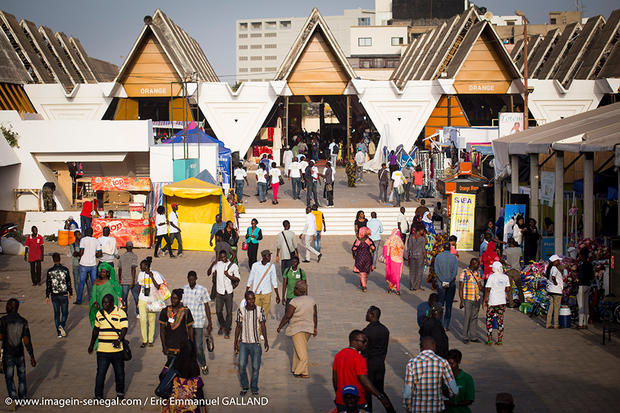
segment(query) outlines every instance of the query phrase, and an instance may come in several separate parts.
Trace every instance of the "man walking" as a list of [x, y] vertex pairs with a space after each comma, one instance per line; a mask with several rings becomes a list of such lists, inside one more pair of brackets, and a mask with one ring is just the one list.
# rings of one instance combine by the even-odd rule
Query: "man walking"
[[77, 292], [79, 280], [80, 245], [80, 241], [82, 237], [81, 231], [75, 229], [74, 234], [75, 239], [73, 243], [69, 245], [70, 249], [70, 254], [72, 258], [72, 264], [73, 284], [74, 292]]
[[242, 164], [238, 163], [235, 168], [233, 173], [235, 181], [235, 187], [238, 203], [242, 203], [244, 191], [245, 184], [248, 184], [247, 173]]
[[99, 243], [99, 247], [101, 252], [100, 262], [105, 262], [114, 268], [114, 259], [119, 257], [116, 239], [110, 236], [110, 228], [106, 226], [102, 231], [102, 236], [97, 239]]
[[460, 275], [459, 280], [459, 291], [460, 303], [459, 308], [464, 308], [463, 334], [463, 343], [475, 342], [479, 342], [477, 331], [478, 317], [481, 302], [480, 301], [481, 297], [480, 292], [484, 289], [483, 284], [482, 277], [479, 271], [480, 265], [478, 258], [471, 258], [469, 267], [464, 269]]
[[308, 205], [306, 208], [306, 219], [303, 231], [298, 238], [303, 239], [303, 246], [302, 250], [304, 253], [302, 262], [306, 263], [310, 262], [309, 258], [311, 253], [317, 256], [317, 262], [320, 262], [322, 255], [320, 252], [315, 249], [313, 245], [317, 234], [316, 219], [311, 209]]
[[91, 281], [87, 286], [88, 297], [90, 301], [92, 285], [97, 276], [97, 258], [101, 256], [101, 248], [97, 239], [92, 237], [93, 232], [92, 228], [87, 228], [85, 232], [85, 236], [80, 239], [80, 257], [79, 280], [76, 296], [76, 301], [73, 303], [78, 305], [82, 303], [83, 292], [87, 277]]
[[[238, 265], [229, 261], [226, 251], [219, 251], [218, 260], [214, 260], [206, 272], [210, 276], [215, 268], [215, 274], [214, 276], [216, 296], [216, 313], [218, 320], [219, 327], [218, 331], [218, 335], [224, 334], [226, 339], [229, 339], [232, 323], [232, 312], [233, 292], [234, 288], [232, 282], [239, 283], [240, 277]], [[224, 317], [223, 310], [226, 306], [226, 317]]]
[[299, 262], [299, 254], [297, 248], [297, 240], [294, 232], [290, 230], [290, 222], [287, 220], [283, 220], [283, 226], [284, 230], [278, 234], [277, 238], [276, 257], [276, 262], [281, 262], [281, 274], [284, 274], [287, 268], [291, 267], [291, 260], [293, 257], [297, 257]]
[[95, 200], [91, 201], [84, 201], [80, 215], [80, 226], [82, 235], [86, 236], [86, 230], [92, 227], [92, 215], [97, 214], [95, 204]]
[[326, 167], [323, 172], [322, 176], [326, 182], [324, 187], [325, 191], [325, 196], [328, 202], [327, 207], [334, 207], [333, 195], [334, 191], [335, 167], [335, 163], [333, 164], [327, 161]]
[[[521, 273], [521, 263], [522, 251], [513, 238], [508, 238], [508, 247], [503, 250], [506, 257], [504, 263], [507, 265], [508, 269], [506, 273], [510, 280], [514, 282], [517, 289], [520, 304], [525, 302], [522, 286]], [[515, 307], [513, 293], [508, 294], [509, 307]]]
[[420, 290], [424, 290], [421, 286], [424, 272], [426, 249], [425, 250], [426, 242], [425, 227], [421, 224], [415, 224], [415, 233], [409, 236], [407, 244], [407, 250], [406, 254], [408, 259], [409, 269], [409, 279], [410, 283], [409, 287], [411, 291]]
[[139, 301], [140, 287], [136, 282], [136, 273], [138, 265], [138, 257], [133, 251], [133, 241], [127, 241], [125, 246], [126, 252], [120, 256], [119, 262], [118, 281], [122, 288], [122, 295], [123, 311], [128, 312], [128, 305], [129, 293], [131, 290], [135, 305], [137, 318], [139, 318], [138, 301]]
[[306, 274], [304, 270], [299, 267], [299, 258], [294, 256], [291, 260], [291, 266], [286, 269], [283, 273], [283, 292], [284, 296], [282, 302], [285, 307], [295, 297], [294, 290], [295, 286], [298, 281], [306, 280]]
[[334, 139], [331, 143], [330, 143], [328, 148], [329, 150], [331, 162], [331, 166], [336, 169], [337, 161], [337, 157], [339, 149], [339, 146]]
[[245, 292], [250, 291], [254, 292], [256, 299], [256, 305], [264, 309], [265, 317], [269, 314], [272, 292], [275, 291], [276, 297], [276, 304], [280, 304], [280, 298], [278, 290], [278, 284], [276, 270], [271, 261], [271, 252], [268, 250], [262, 250], [261, 255], [262, 259], [252, 265]]
[[263, 203], [266, 202], [267, 182], [267, 178], [268, 174], [266, 164], [261, 161], [257, 170], [256, 169], [257, 189], [258, 193], [259, 203]]
[[409, 234], [410, 225], [408, 220], [405, 214], [405, 209], [404, 207], [400, 207], [400, 213], [397, 218], [397, 226], [400, 232], [400, 235], [403, 242], [406, 246], [406, 240], [408, 232]]
[[41, 284], [41, 264], [44, 258], [44, 241], [42, 236], [38, 233], [38, 229], [36, 226], [32, 226], [30, 235], [26, 239], [24, 243], [25, 249], [24, 260], [30, 263], [30, 269], [32, 285], [35, 286]]
[[[36, 364], [29, 328], [27, 320], [18, 314], [19, 302], [16, 298], [10, 298], [6, 304], [6, 309], [7, 315], [0, 319], [0, 341], [2, 341], [3, 359], [2, 365], [6, 382], [8, 395], [10, 399], [10, 403], [5, 403], [15, 411], [15, 402], [12, 400], [21, 399], [27, 399], [26, 364], [25, 366], [24, 346], [29, 355], [31, 366], [35, 368]], [[14, 380], [15, 370], [17, 374], [18, 386], [16, 390]]]
[[317, 206], [319, 203], [317, 192], [319, 180], [318, 173], [318, 169], [313, 165], [315, 165], [313, 160], [310, 160], [304, 172], [304, 178], [306, 186], [306, 203], [308, 207], [311, 205], [311, 201], [312, 199]]
[[[204, 343], [203, 339], [211, 333], [212, 329], [212, 322], [209, 304], [211, 300], [207, 289], [203, 286], [197, 283], [197, 275], [195, 271], [189, 271], [187, 278], [188, 282], [183, 288], [183, 305], [187, 307], [191, 312], [194, 322], [193, 328], [194, 332], [194, 344], [196, 359], [201, 369], [202, 374], [206, 375], [209, 372], [204, 351]], [[206, 330], [205, 335], [205, 320], [207, 321]]]
[[417, 322], [419, 327], [422, 327], [424, 321], [430, 314], [430, 310], [439, 302], [439, 297], [437, 293], [431, 293], [429, 296], [427, 301], [420, 303], [417, 307]]
[[442, 412], [445, 408], [443, 400], [442, 385], [446, 386], [448, 392], [451, 396], [458, 393], [458, 387], [449, 364], [447, 361], [435, 354], [435, 343], [432, 337], [424, 337], [421, 341], [421, 351], [415, 358], [411, 358], [406, 366], [403, 395], [403, 404], [407, 412]]
[[[209, 242], [210, 246], [213, 246], [213, 241], [215, 237], [215, 236], [220, 230], [223, 233], [226, 227], [226, 223], [222, 220], [221, 214], [217, 214], [215, 218], [215, 223], [212, 225], [211, 230]], [[219, 250], [215, 252], [219, 253]]]
[[178, 207], [178, 203], [171, 203], [172, 211], [168, 214], [169, 232], [169, 239], [171, 246], [175, 239], [177, 240], [177, 258], [183, 255], [181, 231], [179, 224]]
[[[256, 304], [256, 299], [255, 294], [251, 291], [246, 291], [245, 296], [245, 305], [240, 306], [237, 312], [234, 346], [235, 353], [239, 354], [239, 375], [241, 387], [240, 395], [245, 396], [250, 388], [254, 397], [259, 394], [258, 382], [262, 351], [260, 345], [261, 337], [264, 341], [264, 348], [266, 353], [269, 349], [266, 327], [266, 319], [264, 310]], [[247, 370], [248, 358], [251, 358], [251, 379], [248, 384]]]
[[445, 412], [448, 413], [471, 413], [470, 405], [475, 401], [475, 392], [474, 381], [471, 375], [460, 369], [460, 365], [462, 358], [462, 353], [456, 349], [451, 349], [448, 353], [447, 360], [452, 370], [458, 390], [458, 395], [444, 402], [447, 408]]
[[293, 199], [300, 199], [301, 183], [301, 175], [302, 175], [300, 163], [295, 156], [290, 164], [287, 171], [287, 175], [292, 184], [292, 193]]
[[97, 368], [95, 386], [95, 399], [103, 399], [104, 384], [108, 368], [112, 364], [115, 378], [117, 398], [123, 400], [125, 392], [125, 377], [123, 351], [123, 341], [127, 332], [128, 326], [128, 322], [126, 314], [123, 310], [114, 305], [114, 297], [110, 294], [106, 294], [102, 300], [102, 308], [97, 312], [94, 327], [92, 332], [90, 344], [88, 348], [88, 353], [92, 354], [97, 340]]
[[370, 239], [372, 240], [376, 247], [373, 253], [373, 265], [376, 269], [377, 257], [383, 253], [381, 234], [383, 233], [383, 225], [381, 221], [377, 218], [377, 214], [373, 211], [371, 214], [371, 219], [368, 221], [367, 226], [371, 231]]
[[378, 172], [379, 190], [379, 199], [380, 203], [387, 204], [388, 200], [388, 189], [390, 182], [390, 173], [387, 168], [385, 163], [381, 163], [381, 168]]
[[68, 304], [73, 295], [73, 291], [71, 283], [71, 279], [69, 271], [65, 266], [61, 265], [61, 261], [60, 254], [55, 252], [52, 255], [54, 266], [47, 270], [46, 285], [46, 303], [50, 305], [50, 295], [54, 313], [54, 320], [58, 338], [66, 337], [65, 327], [68, 316]]
[[359, 149], [356, 154], [355, 156], [357, 179], [358, 182], [363, 182], [363, 168], [365, 161], [365, 153], [360, 149]]
[[447, 332], [449, 329], [452, 307], [456, 289], [455, 279], [458, 274], [458, 262], [456, 256], [450, 253], [450, 243], [448, 242], [444, 244], [444, 251], [435, 258], [434, 268], [437, 275], [439, 301], [439, 305], [445, 308], [444, 313], [443, 325]]
[[326, 232], [326, 223], [325, 218], [323, 212], [319, 210], [315, 203], [312, 207], [312, 214], [314, 215], [316, 223], [316, 236], [314, 244], [314, 248], [320, 253], [321, 249], [321, 232]]
[[[384, 394], [385, 360], [387, 353], [389, 341], [389, 330], [379, 321], [381, 314], [381, 310], [375, 306], [371, 306], [366, 313], [366, 320], [369, 324], [362, 330], [368, 340], [365, 354], [367, 361], [367, 370], [368, 378], [379, 393]], [[368, 392], [367, 397], [367, 410], [372, 413], [372, 397]]]

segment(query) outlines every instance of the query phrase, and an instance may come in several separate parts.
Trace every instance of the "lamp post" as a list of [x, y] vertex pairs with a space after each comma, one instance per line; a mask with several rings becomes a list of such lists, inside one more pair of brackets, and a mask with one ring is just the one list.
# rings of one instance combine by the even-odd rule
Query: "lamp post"
[[528, 96], [529, 98], [528, 75], [528, 46], [527, 29], [527, 25], [528, 21], [523, 12], [517, 9], [514, 13], [522, 18], [523, 28], [524, 55], [524, 86], [525, 90], [524, 95], [524, 129], [528, 129], [529, 123]]

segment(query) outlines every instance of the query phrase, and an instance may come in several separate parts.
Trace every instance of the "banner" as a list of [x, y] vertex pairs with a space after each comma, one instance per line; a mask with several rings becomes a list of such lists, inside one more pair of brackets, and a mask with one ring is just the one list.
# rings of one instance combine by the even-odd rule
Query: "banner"
[[524, 130], [524, 114], [520, 112], [499, 112], [499, 136], [500, 138], [505, 136], [514, 134], [520, 132]]
[[93, 237], [97, 238], [101, 236], [103, 228], [107, 226], [110, 228], [110, 235], [116, 239], [118, 248], [124, 247], [127, 241], [132, 241], [136, 248], [151, 248], [151, 222], [147, 219], [102, 219], [96, 218], [92, 220]]
[[547, 171], [541, 171], [540, 179], [541, 185], [539, 196], [540, 202], [549, 206], [553, 206], [555, 193], [555, 173]]
[[509, 238], [513, 238], [513, 229], [516, 223], [516, 219], [519, 215], [525, 218], [526, 209], [526, 205], [516, 204], [506, 204], [504, 212], [504, 228], [503, 241], [507, 242]]
[[151, 182], [150, 178], [144, 177], [91, 177], [92, 191], [118, 191], [151, 192]]
[[473, 251], [474, 247], [474, 235], [475, 207], [476, 195], [472, 194], [464, 194], [456, 193], [451, 195], [450, 226], [450, 235], [455, 235], [457, 238], [457, 249], [464, 251]]

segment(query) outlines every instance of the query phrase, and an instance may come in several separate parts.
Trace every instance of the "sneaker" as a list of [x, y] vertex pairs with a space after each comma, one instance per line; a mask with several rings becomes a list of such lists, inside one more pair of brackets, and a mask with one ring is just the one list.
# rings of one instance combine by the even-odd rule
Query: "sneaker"
[[468, 339], [464, 339], [463, 342], [465, 344], [469, 344], [470, 340]]
[[208, 375], [209, 373], [209, 369], [207, 365], [205, 365], [201, 367], [201, 373], [204, 375]]
[[311, 261], [307, 260], [304, 260], [301, 262], [305, 263], [309, 263]]
[[259, 394], [259, 392], [257, 391], [252, 391], [252, 395], [254, 396], [258, 396]]
[[59, 333], [57, 337], [58, 338], [62, 338], [62, 337]]
[[140, 319], [140, 317], [139, 312], [137, 315], [136, 313], [136, 318], [139, 319]]
[[184, 255], [182, 251], [181, 253], [179, 253], [178, 252], [177, 257], [180, 257]]
[[62, 337], [66, 337], [67, 335], [67, 334], [63, 327], [59, 326], [58, 328], [59, 332], [59, 335]]
[[322, 255], [320, 252], [317, 258], [317, 262], [320, 262]]
[[473, 343], [480, 343], [480, 339], [476, 338], [468, 340]]
[[241, 396], [245, 396], [247, 394], [249, 389], [242, 389], [239, 394]]

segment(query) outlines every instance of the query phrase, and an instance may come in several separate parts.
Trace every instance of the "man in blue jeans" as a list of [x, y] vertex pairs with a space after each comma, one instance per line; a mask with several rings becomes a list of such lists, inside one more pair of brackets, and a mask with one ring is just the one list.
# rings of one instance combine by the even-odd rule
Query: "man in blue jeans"
[[61, 262], [60, 254], [55, 252], [52, 255], [54, 266], [47, 270], [46, 285], [46, 304], [52, 303], [54, 312], [54, 318], [56, 330], [59, 338], [66, 337], [65, 327], [68, 316], [68, 304], [73, 294], [70, 273], [67, 267], [63, 266]]
[[[24, 345], [29, 355], [32, 367], [36, 367], [36, 363], [27, 320], [22, 317], [18, 314], [19, 304], [19, 300], [12, 298], [6, 302], [6, 309], [7, 315], [0, 319], [0, 341], [2, 341], [3, 361], [2, 365], [7, 386], [8, 397], [13, 400], [5, 400], [6, 405], [13, 410], [15, 409], [15, 399], [27, 399], [27, 392], [26, 371], [24, 349]], [[17, 370], [18, 386], [16, 391], [14, 380], [15, 369]]]
[[446, 331], [448, 331], [450, 323], [452, 307], [456, 290], [456, 285], [455, 281], [458, 273], [458, 262], [456, 256], [450, 253], [451, 244], [447, 242], [443, 245], [444, 251], [435, 258], [434, 268], [437, 275], [438, 286], [439, 304], [444, 307], [443, 325]]
[[[245, 305], [241, 305], [237, 311], [235, 335], [234, 349], [239, 355], [239, 373], [241, 388], [240, 396], [245, 396], [250, 389], [254, 396], [258, 396], [258, 382], [262, 351], [260, 345], [261, 338], [264, 339], [264, 344], [265, 352], [269, 351], [269, 347], [266, 330], [266, 318], [263, 308], [255, 305], [255, 293], [249, 290], [245, 294]], [[251, 358], [251, 381], [248, 383], [247, 371], [248, 357]]]
[[125, 245], [126, 252], [120, 256], [119, 262], [118, 281], [122, 288], [122, 294], [123, 310], [128, 314], [128, 308], [129, 292], [131, 291], [134, 300], [137, 318], [139, 316], [138, 303], [140, 288], [136, 281], [136, 275], [138, 264], [138, 257], [133, 251], [133, 241], [128, 241]]
[[76, 295], [76, 300], [73, 304], [80, 305], [82, 301], [84, 286], [88, 277], [91, 283], [87, 285], [88, 296], [90, 301], [92, 288], [92, 284], [95, 280], [97, 276], [97, 258], [102, 256], [101, 248], [97, 239], [92, 237], [93, 233], [92, 227], [85, 230], [85, 236], [80, 241], [80, 256], [79, 279]]

